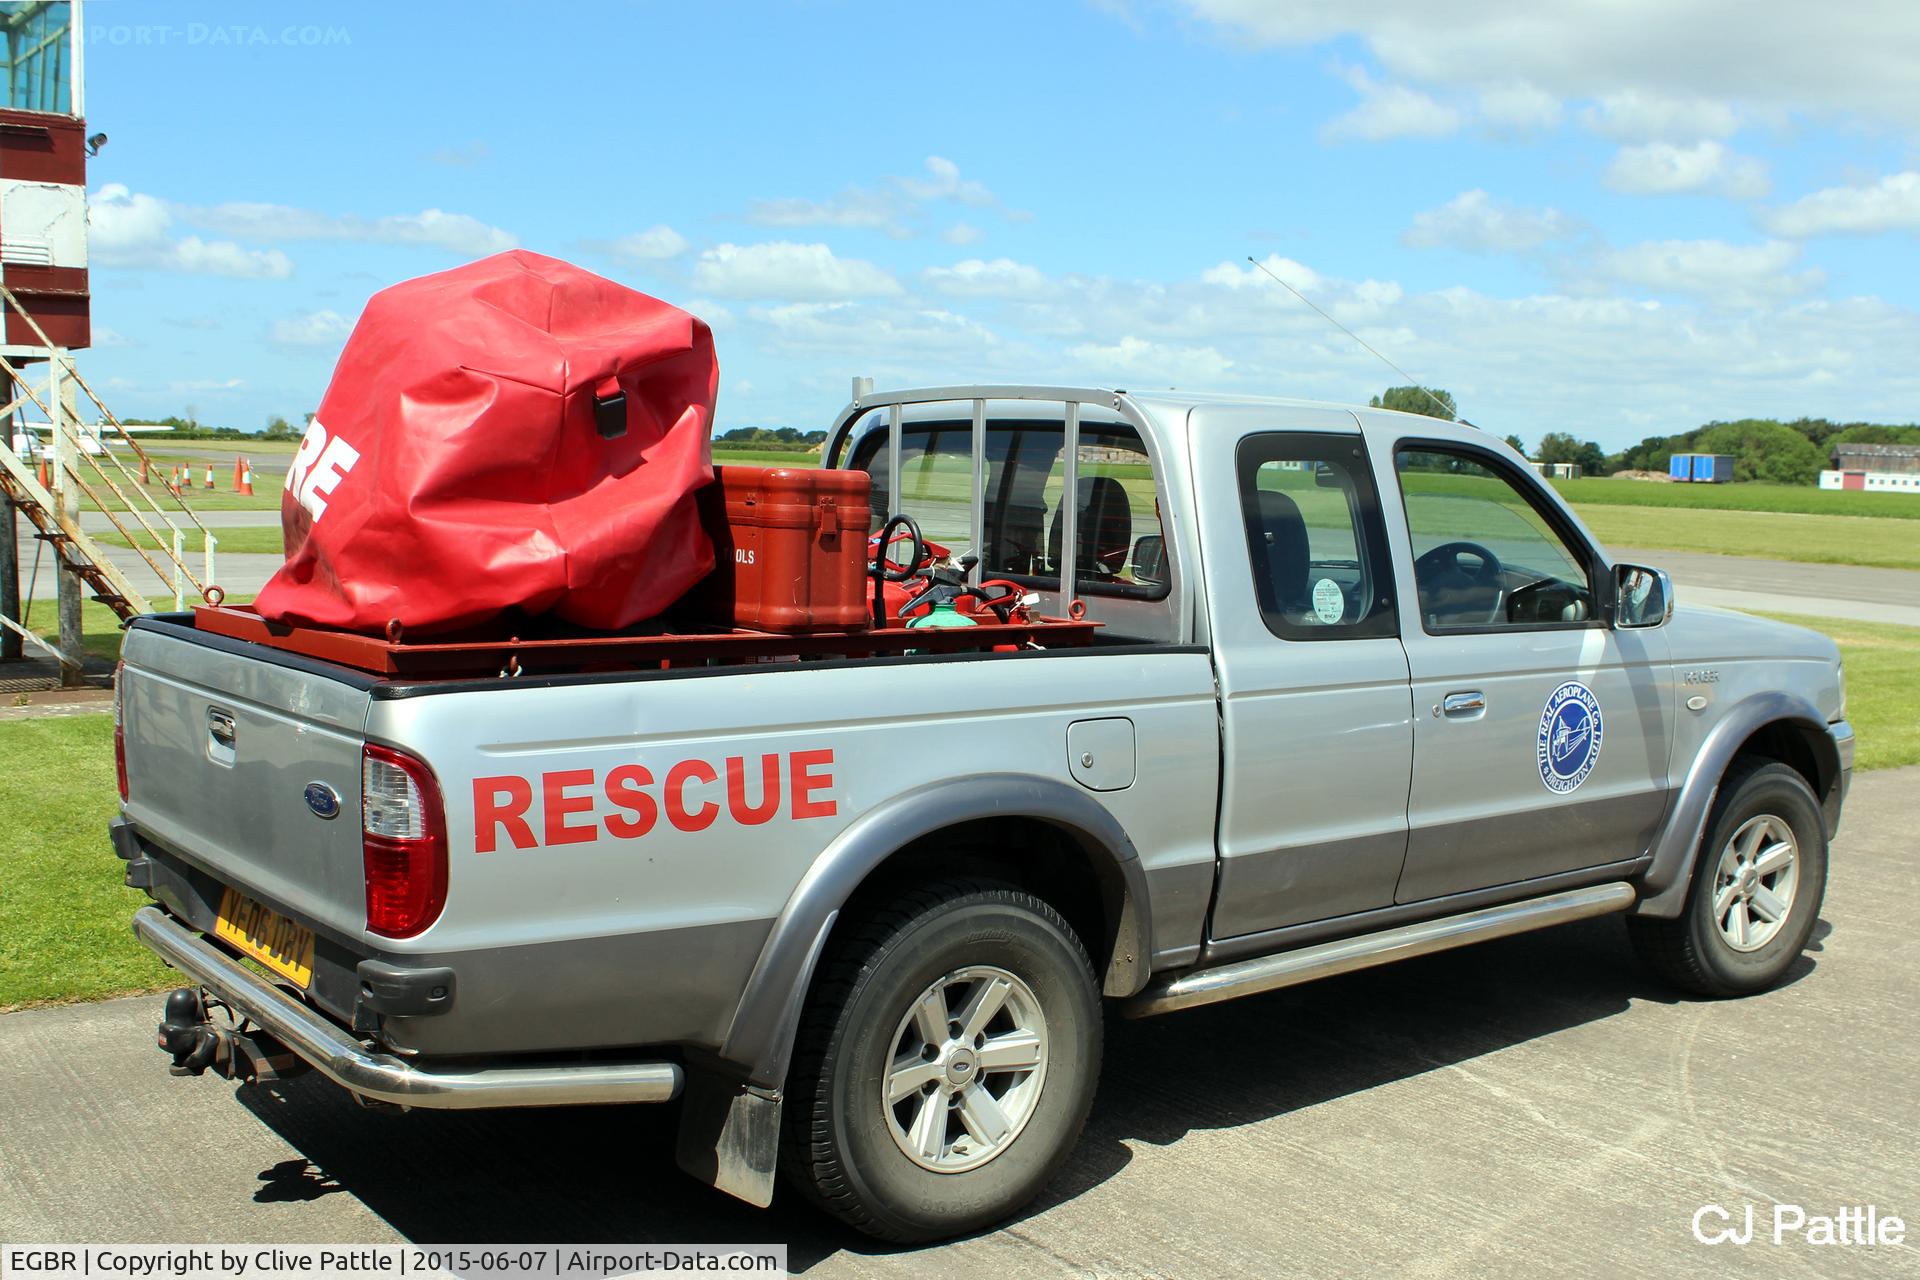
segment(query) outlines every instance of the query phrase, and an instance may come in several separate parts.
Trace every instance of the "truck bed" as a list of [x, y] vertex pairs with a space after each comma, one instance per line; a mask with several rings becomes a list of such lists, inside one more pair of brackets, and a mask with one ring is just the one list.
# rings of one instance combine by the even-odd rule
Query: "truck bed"
[[[1206, 648], [1107, 638], [1064, 649], [824, 658], [819, 660], [417, 680], [380, 675], [196, 628], [187, 614], [137, 619], [126, 638], [123, 678], [130, 836], [197, 884], [202, 917], [215, 888], [232, 887], [315, 931], [321, 940], [310, 999], [342, 1022], [353, 1016], [355, 966], [366, 960], [413, 969], [443, 967], [458, 977], [452, 1014], [387, 1017], [383, 1029], [394, 1044], [426, 1054], [532, 1052], [646, 1045], [718, 1047], [775, 918], [817, 858], [870, 814], [959, 776], [1039, 777], [1093, 790], [1132, 836], [1156, 894], [1157, 948], [1194, 947], [1211, 888], [1218, 756], [1212, 663]], [[360, 828], [362, 747], [372, 742], [411, 753], [430, 765], [445, 800], [450, 875], [445, 911], [419, 936], [397, 940], [368, 934]], [[339, 817], [319, 819], [303, 797], [314, 781], [338, 793]], [[232, 717], [231, 752], [209, 733], [212, 714]], [[1092, 773], [1079, 763], [1086, 725], [1101, 745]]]

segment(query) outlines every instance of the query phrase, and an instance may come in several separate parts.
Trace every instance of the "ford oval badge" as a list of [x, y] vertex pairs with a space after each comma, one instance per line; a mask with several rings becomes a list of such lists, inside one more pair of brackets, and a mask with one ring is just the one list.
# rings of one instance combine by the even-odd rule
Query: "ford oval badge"
[[305, 789], [304, 796], [307, 805], [316, 816], [329, 820], [335, 818], [340, 810], [340, 799], [338, 793], [330, 786], [323, 782], [316, 781], [308, 784]]

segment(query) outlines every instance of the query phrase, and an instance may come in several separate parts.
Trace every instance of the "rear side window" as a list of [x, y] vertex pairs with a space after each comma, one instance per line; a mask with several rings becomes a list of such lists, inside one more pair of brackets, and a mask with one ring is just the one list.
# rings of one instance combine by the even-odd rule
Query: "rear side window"
[[1276, 636], [1289, 640], [1326, 640], [1387, 637], [1398, 634], [1392, 580], [1378, 500], [1360, 437], [1277, 432], [1247, 437], [1240, 446], [1237, 461], [1241, 507], [1246, 527], [1254, 590], [1264, 622]]
[[[1130, 425], [1086, 422], [1080, 426], [1073, 500], [1076, 594], [1158, 600], [1168, 596], [1170, 581], [1152, 464], [1137, 432]], [[1057, 587], [1063, 564], [1066, 515], [1064, 427], [1058, 422], [996, 420], [987, 428], [983, 544], [979, 549], [982, 577], [1001, 578], [1045, 590]], [[901, 451], [901, 510], [916, 519], [926, 536], [960, 554], [970, 549], [971, 422], [905, 423]], [[849, 465], [873, 475], [874, 528], [886, 518], [890, 490], [884, 418], [876, 422], [854, 447]]]

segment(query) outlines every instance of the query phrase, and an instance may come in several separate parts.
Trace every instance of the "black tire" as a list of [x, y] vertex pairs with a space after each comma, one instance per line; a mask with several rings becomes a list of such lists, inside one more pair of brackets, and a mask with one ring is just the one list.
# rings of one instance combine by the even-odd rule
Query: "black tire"
[[[1101, 1000], [1086, 949], [1057, 911], [1030, 893], [986, 880], [952, 880], [919, 887], [842, 926], [820, 967], [798, 1032], [783, 1121], [781, 1171], [810, 1201], [867, 1234], [893, 1242], [924, 1242], [971, 1232], [1002, 1220], [1034, 1199], [1074, 1148], [1092, 1103], [1102, 1058]], [[1044, 1069], [1037, 1082], [1019, 1072], [993, 1076], [993, 1082], [1028, 1081], [1023, 1123], [985, 1163], [957, 1172], [934, 1171], [911, 1158], [891, 1127], [903, 1113], [917, 1115], [923, 1094], [910, 1095], [892, 1109], [882, 1104], [883, 1081], [900, 1045], [919, 1039], [912, 1011], [928, 988], [972, 967], [989, 967], [1016, 977], [1026, 990], [1009, 999], [993, 1025], [1004, 1028], [1021, 1008], [1044, 1023]], [[955, 1159], [981, 1158], [981, 1147], [958, 1110], [937, 1116], [940, 1134], [960, 1130]], [[926, 1101], [944, 1097], [958, 1067], [949, 1048], [936, 1060], [949, 1062], [948, 1073], [923, 1088]], [[981, 1063], [969, 1080], [988, 1085]], [[964, 1013], [964, 1001], [945, 1006]]]
[[[1688, 993], [1717, 999], [1765, 991], [1778, 984], [1804, 949], [1818, 916], [1826, 884], [1828, 856], [1824, 819], [1819, 804], [1801, 773], [1778, 762], [1737, 761], [1725, 778], [1695, 861], [1691, 887], [1681, 916], [1671, 919], [1628, 917], [1629, 936], [1642, 962], [1661, 978]], [[1715, 914], [1716, 881], [1722, 855], [1735, 835], [1765, 816], [1783, 821], [1793, 834], [1797, 880], [1783, 922], [1771, 936], [1752, 950], [1739, 950]]]

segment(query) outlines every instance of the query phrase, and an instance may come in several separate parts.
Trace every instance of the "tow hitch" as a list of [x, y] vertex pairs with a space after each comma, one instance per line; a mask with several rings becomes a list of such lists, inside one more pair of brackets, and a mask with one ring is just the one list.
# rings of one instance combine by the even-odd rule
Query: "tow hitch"
[[[307, 1065], [277, 1040], [242, 1020], [234, 1023], [231, 1008], [201, 988], [180, 987], [168, 995], [157, 1035], [158, 1046], [172, 1057], [169, 1073], [178, 1076], [200, 1076], [210, 1069], [218, 1076], [251, 1084], [291, 1077], [307, 1070]], [[212, 1010], [225, 1010], [229, 1020], [218, 1023], [209, 1015]]]

